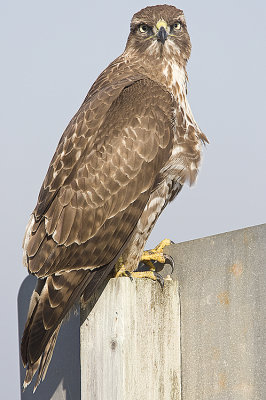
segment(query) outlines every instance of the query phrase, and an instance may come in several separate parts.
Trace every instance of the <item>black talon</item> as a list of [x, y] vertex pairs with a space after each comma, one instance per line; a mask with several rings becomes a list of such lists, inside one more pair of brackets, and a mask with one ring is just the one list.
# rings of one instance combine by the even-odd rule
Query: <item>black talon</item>
[[171, 239], [170, 242], [172, 245], [176, 243], [175, 242], [174, 243]]
[[156, 277], [156, 279], [159, 283], [161, 287], [162, 291], [164, 287], [164, 279], [160, 274], [155, 271], [153, 272], [155, 277]]
[[131, 275], [130, 271], [125, 271], [125, 275], [130, 278], [131, 282], [133, 281], [132, 275]]
[[166, 254], [164, 254], [165, 260], [165, 264], [168, 263], [171, 267], [172, 270], [171, 273], [172, 274], [174, 270], [175, 264], [174, 260], [170, 255]]

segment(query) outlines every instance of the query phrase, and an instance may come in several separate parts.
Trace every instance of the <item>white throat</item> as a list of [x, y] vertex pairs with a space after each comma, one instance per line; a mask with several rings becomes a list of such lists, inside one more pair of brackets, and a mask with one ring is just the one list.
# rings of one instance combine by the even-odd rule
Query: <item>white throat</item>
[[166, 79], [166, 86], [170, 89], [176, 100], [180, 100], [180, 96], [181, 94], [186, 95], [186, 73], [184, 68], [179, 66], [179, 64], [178, 64], [173, 61], [165, 61], [164, 64], [163, 69], [163, 73]]
[[165, 61], [165, 65], [163, 67], [163, 74], [166, 79], [166, 85], [169, 89], [172, 95], [183, 110], [185, 117], [189, 117], [197, 131], [200, 130], [194, 118], [189, 104], [187, 98], [187, 77], [186, 72], [184, 67], [179, 67], [181, 66], [173, 61]]

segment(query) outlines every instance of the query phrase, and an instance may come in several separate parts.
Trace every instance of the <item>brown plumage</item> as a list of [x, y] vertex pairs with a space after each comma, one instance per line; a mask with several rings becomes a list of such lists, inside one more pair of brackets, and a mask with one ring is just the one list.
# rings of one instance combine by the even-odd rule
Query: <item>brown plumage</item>
[[38, 277], [37, 285], [32, 297], [21, 346], [22, 361], [27, 369], [24, 388], [30, 383], [35, 372], [39, 369], [35, 388], [45, 375], [62, 321], [74, 303], [80, 299], [88, 301], [98, 286], [110, 273], [121, 255], [128, 271], [133, 271], [137, 266], [146, 241], [161, 211], [181, 189], [185, 181], [193, 183], [196, 177], [200, 161], [201, 143], [207, 141], [194, 119], [186, 98], [186, 66], [191, 47], [183, 12], [171, 6], [164, 5], [145, 8], [133, 16], [129, 37], [124, 53], [110, 64], [94, 83], [80, 108], [64, 132], [51, 162], [39, 195], [38, 202], [29, 222], [24, 239], [24, 262], [30, 272]]

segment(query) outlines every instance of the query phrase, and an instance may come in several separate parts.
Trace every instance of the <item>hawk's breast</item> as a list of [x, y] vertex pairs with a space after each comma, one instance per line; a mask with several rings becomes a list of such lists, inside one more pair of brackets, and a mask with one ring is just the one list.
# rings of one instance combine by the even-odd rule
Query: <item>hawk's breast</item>
[[[174, 133], [172, 152], [168, 163], [164, 168], [165, 177], [168, 181], [172, 188], [178, 188], [179, 184], [183, 185], [186, 180], [191, 184], [195, 181], [198, 171], [201, 159], [202, 143], [205, 138], [194, 118], [189, 104], [187, 98], [187, 78], [185, 69], [181, 67], [176, 63], [171, 60], [165, 60], [163, 67], [163, 75], [165, 78], [165, 85], [171, 94], [173, 99], [172, 126]], [[174, 190], [168, 193], [171, 199], [175, 197]]]

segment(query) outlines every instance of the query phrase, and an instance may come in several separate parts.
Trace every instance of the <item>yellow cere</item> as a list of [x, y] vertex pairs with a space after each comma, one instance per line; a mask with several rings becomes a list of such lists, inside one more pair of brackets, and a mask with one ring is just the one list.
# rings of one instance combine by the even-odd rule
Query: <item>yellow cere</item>
[[156, 25], [156, 27], [158, 30], [162, 27], [164, 27], [166, 30], [167, 26], [167, 23], [163, 20], [159, 20]]

